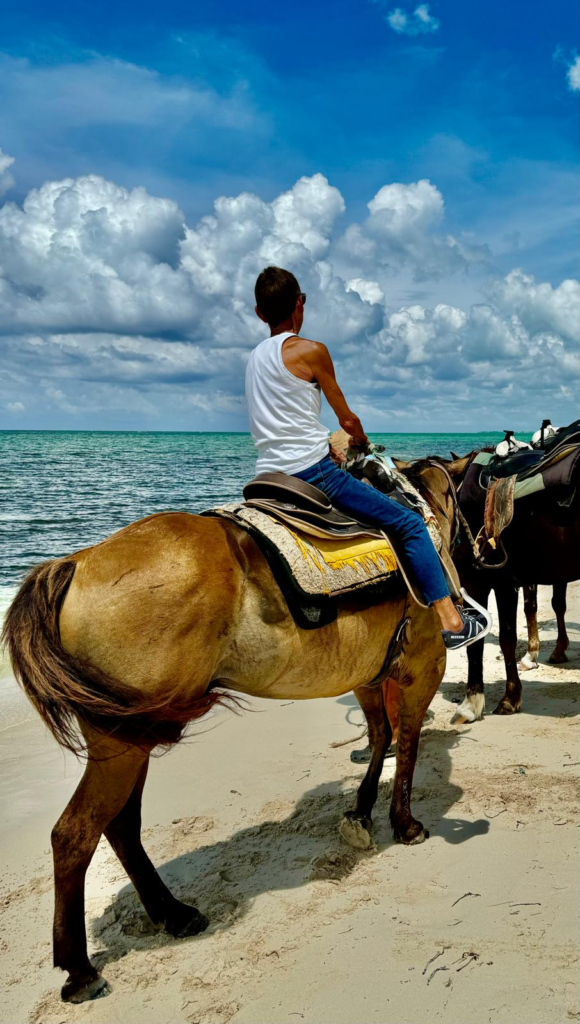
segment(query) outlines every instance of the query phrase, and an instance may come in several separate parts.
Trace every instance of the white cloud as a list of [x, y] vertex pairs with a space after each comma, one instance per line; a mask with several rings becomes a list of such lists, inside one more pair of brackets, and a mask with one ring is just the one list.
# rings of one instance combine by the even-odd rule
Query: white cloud
[[145, 333], [179, 329], [184, 332], [193, 321], [197, 307], [191, 280], [179, 267], [179, 249], [185, 230], [181, 213], [173, 201], [153, 198], [140, 187], [130, 192], [96, 176], [50, 182], [29, 193], [22, 207], [7, 202], [0, 210], [0, 321], [17, 331], [43, 330], [128, 330]]
[[371, 304], [379, 304], [384, 302], [385, 296], [383, 291], [376, 281], [371, 281], [360, 278], [355, 278], [346, 282], [346, 292], [354, 291], [365, 301]]
[[443, 213], [444, 203], [440, 191], [425, 179], [409, 185], [391, 184], [383, 186], [367, 205], [377, 225], [377, 229], [393, 237], [399, 237], [429, 228], [439, 221]]
[[[450, 236], [444, 229], [444, 198], [433, 182], [387, 183], [368, 201], [368, 215], [341, 229], [345, 205], [339, 190], [317, 173], [268, 202], [250, 193], [216, 199], [213, 212], [189, 227], [176, 204], [139, 188], [128, 190], [95, 175], [49, 183], [29, 193], [22, 206], [9, 202], [0, 207], [0, 319], [5, 377], [0, 387], [0, 405], [9, 413], [45, 409], [48, 422], [80, 423], [88, 414], [108, 425], [111, 415], [163, 426], [169, 416], [175, 426], [202, 425], [244, 427], [243, 380], [247, 354], [265, 330], [253, 313], [253, 287], [257, 273], [270, 262], [291, 268], [308, 294], [305, 334], [328, 342], [350, 399], [382, 424], [381, 402], [402, 428], [429, 421], [467, 423], [478, 408], [485, 417], [506, 406], [538, 409], [533, 419], [555, 413], [549, 402], [573, 402], [560, 388], [572, 388], [577, 369], [573, 347], [578, 325], [579, 285], [572, 280], [553, 286], [517, 269], [490, 285], [486, 301], [470, 305], [427, 301], [411, 280], [429, 281], [431, 294], [438, 294], [441, 274], [464, 273], [488, 257], [478, 242]], [[413, 301], [393, 301], [393, 281], [405, 275]]]
[[577, 91], [580, 90], [580, 55], [577, 55], [575, 59], [569, 64], [567, 71], [567, 78], [569, 89], [573, 91]]
[[[177, 76], [162, 75], [154, 70], [128, 62], [99, 55], [74, 63], [36, 65], [24, 58], [16, 58], [5, 54], [0, 56], [0, 85], [20, 129], [48, 122], [54, 132], [64, 125], [70, 128], [84, 129], [93, 125], [138, 125], [161, 128], [170, 118], [174, 131], [194, 123], [199, 132], [209, 124], [240, 131], [255, 125], [258, 119], [242, 83], [224, 96], [207, 86], [197, 86]], [[0, 127], [3, 120], [0, 110]]]
[[14, 158], [3, 152], [0, 146], [0, 197], [4, 195], [14, 185], [14, 180], [12, 176], [9, 172], [9, 169], [14, 162]]
[[475, 263], [488, 263], [490, 256], [486, 246], [474, 244], [472, 240], [436, 231], [444, 218], [444, 200], [438, 188], [426, 179], [408, 184], [394, 183], [383, 186], [368, 204], [369, 217], [360, 224], [351, 224], [331, 249], [331, 256], [345, 272], [364, 269], [375, 274], [378, 267], [388, 268], [392, 279], [393, 270], [400, 270], [405, 264], [410, 267], [416, 280], [421, 281], [439, 277], [448, 272], [466, 271]]
[[533, 276], [525, 274], [522, 269], [514, 269], [503, 280], [495, 282], [489, 294], [499, 309], [509, 314], [516, 314], [531, 335], [546, 332], [561, 336], [565, 342], [576, 348], [580, 334], [580, 286], [578, 282], [570, 279], [563, 281], [556, 289], [546, 282], [537, 282]]
[[411, 16], [401, 8], [396, 8], [388, 13], [385, 20], [396, 33], [414, 36], [421, 34], [436, 32], [440, 26], [440, 20], [430, 14], [429, 8], [429, 4], [424, 3], [418, 5]]
[[245, 410], [245, 404], [243, 396], [239, 395], [231, 395], [219, 390], [205, 393], [196, 392], [189, 394], [186, 399], [187, 404], [202, 412], [209, 417], [213, 421], [220, 418], [223, 413], [233, 413], [244, 414]]

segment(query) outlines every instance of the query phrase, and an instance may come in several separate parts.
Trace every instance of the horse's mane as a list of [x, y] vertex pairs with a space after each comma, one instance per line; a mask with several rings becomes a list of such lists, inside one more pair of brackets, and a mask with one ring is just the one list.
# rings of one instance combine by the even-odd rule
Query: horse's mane
[[[430, 455], [413, 461], [411, 465], [401, 470], [410, 482], [416, 486], [420, 485], [421, 479], [421, 475], [424, 470], [430, 468], [434, 462], [441, 464], [445, 466], [456, 460], [443, 458], [441, 455]], [[473, 457], [480, 452], [492, 452], [496, 450], [493, 446], [490, 446], [470, 451], [459, 458], [464, 458]]]
[[401, 470], [410, 482], [417, 486], [421, 483], [421, 474], [424, 469], [430, 468], [433, 462], [436, 462], [444, 465], [451, 461], [440, 456], [435, 455], [420, 458], [412, 462], [411, 465]]

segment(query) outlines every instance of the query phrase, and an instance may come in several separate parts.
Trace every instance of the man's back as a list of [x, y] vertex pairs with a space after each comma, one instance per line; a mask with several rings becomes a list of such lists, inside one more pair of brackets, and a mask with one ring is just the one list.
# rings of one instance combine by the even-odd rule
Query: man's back
[[258, 473], [279, 471], [292, 474], [308, 468], [329, 453], [328, 430], [320, 423], [321, 396], [318, 384], [301, 379], [286, 368], [282, 355], [283, 342], [295, 336], [294, 331], [284, 331], [261, 342], [251, 353], [246, 370], [246, 395], [252, 436], [259, 452], [256, 469]]

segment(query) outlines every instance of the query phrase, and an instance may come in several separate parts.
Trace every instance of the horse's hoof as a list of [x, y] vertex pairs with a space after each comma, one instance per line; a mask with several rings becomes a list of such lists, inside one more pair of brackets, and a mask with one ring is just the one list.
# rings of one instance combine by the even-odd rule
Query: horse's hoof
[[69, 1002], [77, 1004], [106, 996], [111, 993], [111, 987], [107, 981], [95, 970], [90, 973], [69, 978], [61, 990], [61, 996], [63, 1001]]
[[372, 823], [370, 818], [362, 817], [355, 817], [352, 812], [347, 812], [340, 823], [339, 830], [341, 836], [351, 847], [361, 850], [367, 850], [371, 848], [372, 844], [372, 840], [370, 834], [370, 830]]
[[566, 653], [562, 652], [554, 651], [550, 656], [548, 660], [550, 664], [562, 664], [568, 662], [568, 658]]
[[492, 714], [496, 715], [505, 716], [520, 713], [521, 709], [521, 706], [514, 707], [512, 703], [509, 700], [503, 699], [494, 710]]
[[421, 823], [417, 821], [415, 821], [403, 832], [394, 826], [394, 835], [395, 841], [405, 845], [417, 845], [423, 843], [429, 836], [428, 830], [424, 829]]
[[351, 762], [358, 764], [363, 764], [370, 763], [371, 757], [371, 749], [369, 744], [365, 749], [353, 750], [350, 755]]
[[521, 660], [518, 665], [518, 671], [521, 673], [528, 671], [537, 670], [539, 667], [538, 662], [529, 655], [529, 653], [526, 653]]
[[195, 908], [185, 903], [178, 903], [177, 909], [174, 912], [171, 917], [167, 918], [164, 926], [166, 931], [173, 936], [179, 938], [184, 938], [196, 935], [206, 930], [209, 924], [209, 919]]
[[464, 700], [454, 713], [451, 720], [451, 724], [468, 724], [482, 719], [485, 708], [485, 697], [483, 693], [473, 693], [466, 696]]

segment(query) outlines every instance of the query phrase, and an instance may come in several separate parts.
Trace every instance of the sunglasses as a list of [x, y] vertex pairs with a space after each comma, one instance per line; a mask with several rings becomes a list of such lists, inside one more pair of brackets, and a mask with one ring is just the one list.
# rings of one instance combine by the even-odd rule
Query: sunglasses
[[303, 307], [306, 303], [306, 297], [307, 299], [306, 293], [300, 292], [299, 295], [300, 300], [301, 299]]

